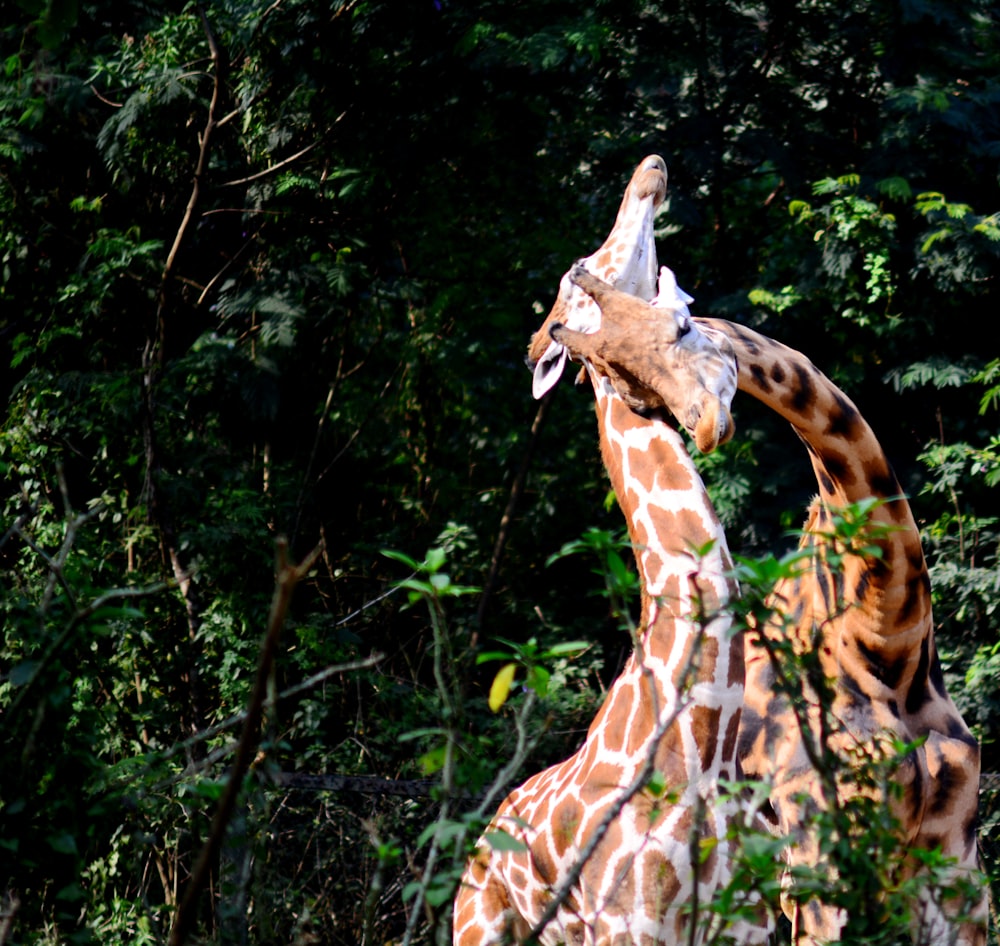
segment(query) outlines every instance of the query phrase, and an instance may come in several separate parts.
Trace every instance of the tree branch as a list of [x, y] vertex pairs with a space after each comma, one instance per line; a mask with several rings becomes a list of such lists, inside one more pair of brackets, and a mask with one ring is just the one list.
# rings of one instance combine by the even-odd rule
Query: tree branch
[[167, 286], [172, 276], [178, 252], [187, 232], [200, 196], [201, 185], [208, 162], [209, 146], [212, 134], [216, 126], [216, 115], [220, 99], [223, 72], [221, 54], [213, 32], [207, 19], [203, 6], [199, 3], [198, 7], [199, 13], [210, 50], [213, 67], [213, 90], [205, 126], [200, 138], [199, 154], [193, 177], [192, 188], [184, 214], [167, 257], [161, 279], [160, 299], [159, 303], [161, 310], [165, 306]]
[[321, 546], [317, 546], [298, 567], [288, 561], [288, 541], [282, 537], [276, 541], [276, 567], [275, 588], [266, 631], [261, 647], [256, 676], [236, 754], [229, 776], [213, 820], [210, 834], [201, 851], [178, 906], [168, 939], [168, 946], [182, 946], [195, 923], [198, 902], [220, 848], [246, 775], [259, 743], [259, 732], [271, 673], [280, 636], [296, 585], [307, 575], [321, 552]]
[[530, 431], [528, 444], [511, 487], [508, 501], [501, 520], [491, 559], [489, 572], [480, 597], [476, 620], [477, 627], [481, 627], [490, 597], [495, 586], [503, 554], [516, 508], [520, 498], [539, 438], [540, 431], [554, 393], [550, 391], [540, 402]]
[[[172, 512], [166, 505], [158, 487], [158, 476], [161, 466], [157, 444], [155, 391], [157, 375], [164, 359], [167, 314], [169, 291], [179, 251], [188, 233], [200, 195], [202, 181], [208, 164], [209, 148], [220, 100], [224, 68], [221, 52], [202, 5], [198, 3], [198, 10], [209, 47], [213, 66], [213, 88], [204, 129], [200, 138], [198, 155], [187, 205], [162, 271], [152, 337], [148, 339], [142, 357], [142, 422], [146, 464], [146, 488], [152, 515], [160, 530], [164, 549], [184, 601], [187, 619], [189, 640], [193, 646], [197, 646], [201, 610], [191, 579], [190, 570], [182, 558]], [[193, 714], [192, 731], [202, 727], [202, 714], [197, 661], [192, 654], [185, 664]]]
[[[314, 142], [286, 158], [260, 171], [246, 177], [222, 183], [218, 187], [231, 187], [249, 183], [263, 178], [281, 169], [294, 162], [305, 155], [316, 147], [318, 143]], [[337, 120], [343, 117], [344, 112]]]

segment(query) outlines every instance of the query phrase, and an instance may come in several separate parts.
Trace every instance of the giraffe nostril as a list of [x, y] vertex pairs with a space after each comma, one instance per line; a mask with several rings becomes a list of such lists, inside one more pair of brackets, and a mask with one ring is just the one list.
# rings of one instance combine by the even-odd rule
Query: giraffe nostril
[[696, 405], [690, 405], [682, 422], [687, 430], [693, 433], [698, 426], [701, 416], [701, 409]]

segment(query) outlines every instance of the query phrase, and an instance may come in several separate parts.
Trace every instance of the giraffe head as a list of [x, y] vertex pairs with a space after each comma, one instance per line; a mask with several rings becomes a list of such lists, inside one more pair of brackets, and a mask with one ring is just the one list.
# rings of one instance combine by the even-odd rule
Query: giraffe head
[[[728, 440], [733, 430], [729, 407], [736, 388], [736, 361], [730, 344], [721, 336], [711, 336], [691, 320], [686, 303], [694, 301], [677, 287], [672, 272], [664, 266], [657, 281], [657, 259], [653, 229], [654, 214], [665, 197], [667, 177], [665, 162], [657, 155], [648, 156], [638, 165], [627, 188], [613, 228], [603, 245], [592, 255], [579, 261], [562, 279], [554, 305], [529, 345], [528, 362], [534, 369], [533, 393], [539, 398], [557, 382], [569, 357], [583, 361], [610, 380], [617, 393], [635, 410], [656, 410], [666, 407], [693, 436], [699, 449], [706, 453]], [[592, 335], [608, 345], [612, 358], [606, 357], [584, 338]], [[613, 321], [610, 331], [603, 331], [605, 318]], [[640, 304], [634, 308], [623, 303], [624, 298]], [[644, 351], [655, 341], [655, 348]]]
[[[653, 229], [654, 213], [666, 197], [667, 171], [664, 160], [658, 155], [649, 155], [637, 166], [627, 187], [611, 232], [598, 251], [577, 263], [592, 273], [633, 295], [649, 300], [656, 294], [657, 261]], [[565, 356], [560, 357], [559, 347], [549, 337], [548, 326], [557, 321], [580, 330], [596, 330], [600, 324], [600, 312], [591, 298], [572, 283], [567, 272], [561, 279], [556, 300], [542, 327], [532, 336], [528, 356], [529, 365], [535, 369], [535, 394], [537, 398], [557, 381], [565, 364]]]
[[565, 348], [569, 356], [585, 362], [610, 381], [617, 394], [635, 411], [669, 410], [693, 437], [698, 448], [706, 454], [731, 438], [734, 428], [729, 408], [738, 385], [735, 353], [729, 339], [692, 322], [670, 269], [662, 268], [659, 295], [651, 304], [617, 289], [588, 273], [582, 266], [570, 271], [570, 280], [596, 301], [601, 313], [601, 327], [591, 334], [554, 322], [548, 330], [553, 341]]

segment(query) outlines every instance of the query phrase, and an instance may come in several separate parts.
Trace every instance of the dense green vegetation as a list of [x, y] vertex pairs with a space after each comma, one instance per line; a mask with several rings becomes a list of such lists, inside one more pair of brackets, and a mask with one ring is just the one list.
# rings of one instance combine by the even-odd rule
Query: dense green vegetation
[[[192, 934], [213, 942], [429, 942], [442, 927], [462, 847], [424, 830], [444, 819], [475, 836], [474, 800], [513, 756], [516, 780], [573, 750], [630, 644], [585, 557], [553, 555], [591, 527], [615, 535], [622, 525], [599, 464], [590, 395], [565, 384], [541, 407], [532, 401], [522, 354], [570, 263], [602, 242], [634, 164], [651, 151], [666, 157], [672, 184], [658, 234], [661, 257], [696, 298], [695, 313], [741, 320], [805, 352], [853, 397], [882, 440], [910, 494], [932, 564], [939, 638], [953, 695], [983, 743], [985, 772], [1000, 772], [1000, 347], [996, 342], [1000, 256], [1000, 6], [988, 0], [671, 1], [659, 3], [235, 0], [198, 4], [19, 0], [0, 21], [0, 386], [0, 612], [0, 942], [165, 942], [178, 904], [196, 893]], [[804, 450], [785, 426], [738, 399], [738, 438], [702, 465], [734, 549], [750, 555], [788, 549], [814, 486]], [[426, 781], [402, 797], [314, 790], [303, 777], [328, 774]], [[476, 663], [477, 652], [511, 652], [529, 686], [494, 715], [486, 702], [498, 663]], [[273, 601], [277, 536], [297, 563], [319, 549], [286, 614]], [[992, 875], [1000, 872], [995, 792], [984, 796], [984, 837]], [[242, 786], [222, 836], [211, 821], [228, 784]], [[222, 842], [201, 884], [194, 868], [210, 837]]]

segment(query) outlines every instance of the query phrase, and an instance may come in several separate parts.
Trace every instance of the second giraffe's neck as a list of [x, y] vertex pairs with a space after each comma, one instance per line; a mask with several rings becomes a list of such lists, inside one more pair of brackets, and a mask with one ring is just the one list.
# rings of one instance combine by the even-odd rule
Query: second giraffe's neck
[[[654, 707], [668, 713], [683, 705], [688, 720], [679, 727], [715, 733], [718, 738], [699, 748], [701, 775], [722, 764], [724, 771], [733, 758], [724, 748], [738, 723], [743, 691], [743, 640], [731, 634], [731, 619], [720, 611], [735, 592], [724, 533], [680, 434], [669, 423], [636, 415], [612, 391], [607, 381], [594, 378], [601, 453], [627, 523], [636, 557], [642, 589], [642, 611], [636, 648], [594, 725], [615, 732], [615, 714], [628, 715], [628, 745], [633, 751], [655, 730]], [[616, 699], [615, 687], [633, 694], [632, 698]]]
[[[881, 501], [870, 517], [873, 525], [889, 527], [876, 541], [881, 550], [881, 558], [846, 556], [842, 591], [844, 604], [861, 609], [864, 621], [853, 620], [851, 626], [866, 630], [865, 646], [872, 649], [909, 650], [922, 644], [931, 620], [929, 582], [918, 530], [899, 483], [875, 435], [852, 401], [802, 354], [745, 327], [721, 320], [705, 319], [703, 325], [723, 331], [734, 344], [739, 364], [739, 387], [788, 420], [807, 447], [816, 476], [821, 506], [839, 508], [869, 499]], [[823, 508], [813, 514], [822, 532], [830, 529]]]
[[[626, 521], [636, 555], [643, 594], [643, 628], [651, 628], [662, 610], [667, 616], [687, 615], [687, 582], [696, 572], [703, 576], [702, 608], [713, 614], [730, 598], [733, 591], [723, 573], [730, 565], [724, 532], [680, 434], [670, 423], [636, 414], [602, 382], [596, 394], [600, 443], [604, 462]], [[712, 543], [712, 547], [700, 564], [695, 552]]]

